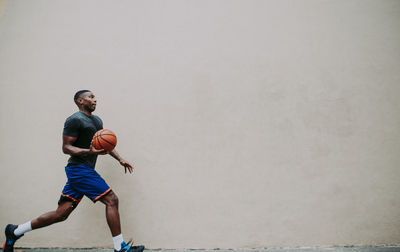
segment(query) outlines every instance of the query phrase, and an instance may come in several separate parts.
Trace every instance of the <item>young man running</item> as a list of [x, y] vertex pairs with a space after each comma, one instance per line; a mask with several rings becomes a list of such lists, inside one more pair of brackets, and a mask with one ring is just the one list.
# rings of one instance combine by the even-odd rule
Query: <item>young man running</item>
[[6, 241], [3, 247], [4, 252], [13, 251], [14, 243], [27, 232], [36, 229], [48, 226], [52, 224], [66, 220], [71, 213], [77, 206], [84, 195], [91, 199], [94, 202], [99, 201], [105, 204], [106, 208], [106, 219], [111, 232], [114, 245], [114, 251], [121, 252], [142, 252], [145, 246], [133, 246], [124, 242], [121, 232], [120, 220], [118, 208], [118, 199], [116, 195], [101, 177], [94, 169], [98, 155], [109, 154], [119, 161], [122, 166], [124, 166], [126, 172], [133, 173], [133, 166], [121, 158], [115, 150], [108, 153], [104, 150], [96, 150], [91, 144], [93, 136], [98, 130], [103, 129], [102, 121], [99, 117], [92, 114], [96, 107], [97, 101], [93, 93], [88, 90], [82, 90], [75, 93], [74, 100], [80, 110], [67, 118], [64, 125], [62, 149], [64, 153], [71, 156], [65, 169], [68, 180], [63, 190], [58, 203], [58, 208], [54, 211], [46, 213], [26, 223], [19, 225], [8, 224], [5, 229]]

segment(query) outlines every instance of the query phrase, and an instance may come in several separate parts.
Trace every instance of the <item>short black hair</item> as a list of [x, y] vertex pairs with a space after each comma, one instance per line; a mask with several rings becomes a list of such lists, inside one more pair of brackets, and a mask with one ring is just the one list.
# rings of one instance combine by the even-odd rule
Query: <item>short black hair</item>
[[80, 90], [76, 92], [74, 96], [74, 101], [76, 101], [82, 94], [88, 92], [92, 92], [89, 90]]

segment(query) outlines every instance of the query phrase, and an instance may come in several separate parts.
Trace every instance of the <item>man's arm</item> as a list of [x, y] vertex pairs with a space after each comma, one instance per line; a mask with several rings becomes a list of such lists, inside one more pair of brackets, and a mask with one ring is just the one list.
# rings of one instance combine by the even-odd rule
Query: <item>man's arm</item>
[[119, 161], [122, 166], [124, 166], [125, 170], [125, 172], [126, 174], [127, 170], [131, 173], [133, 172], [133, 166], [129, 163], [120, 157], [118, 153], [117, 153], [114, 148], [114, 150], [112, 150], [109, 154], [117, 160]]
[[95, 149], [91, 144], [90, 149], [85, 149], [74, 146], [73, 145], [77, 138], [75, 137], [74, 137], [63, 135], [63, 142], [62, 147], [63, 153], [71, 155], [76, 155], [93, 154], [97, 154], [99, 155], [106, 154], [108, 153], [104, 150], [99, 150]]

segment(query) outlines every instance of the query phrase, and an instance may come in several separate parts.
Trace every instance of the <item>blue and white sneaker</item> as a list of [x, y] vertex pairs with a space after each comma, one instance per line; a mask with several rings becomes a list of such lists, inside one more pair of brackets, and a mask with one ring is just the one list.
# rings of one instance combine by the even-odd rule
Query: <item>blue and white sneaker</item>
[[8, 224], [5, 229], [6, 242], [4, 243], [3, 247], [3, 251], [6, 252], [12, 252], [14, 251], [14, 247], [13, 247], [15, 243], [19, 238], [23, 236], [24, 235], [16, 236], [14, 233], [15, 229], [19, 226], [16, 225]]
[[145, 247], [143, 245], [135, 246], [131, 246], [131, 242], [128, 242], [128, 244], [124, 242], [122, 242], [121, 245], [121, 250], [117, 251], [118, 250], [113, 250], [116, 252], [141, 252], [143, 251]]

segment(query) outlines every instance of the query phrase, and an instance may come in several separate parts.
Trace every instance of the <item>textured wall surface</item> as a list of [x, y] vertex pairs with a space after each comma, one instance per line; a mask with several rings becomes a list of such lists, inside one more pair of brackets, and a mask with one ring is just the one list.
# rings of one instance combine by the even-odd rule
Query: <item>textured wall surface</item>
[[[102, 117], [105, 127], [117, 132], [119, 141], [117, 151], [136, 166], [135, 175], [127, 175], [112, 157], [99, 157], [97, 169], [119, 196], [123, 235], [151, 248], [236, 248], [400, 244], [400, 84], [400, 1], [341, 0], [337, 1], [241, 1], [237, 0], [105, 1], [0, 0], [0, 190], [0, 225], [24, 222], [55, 208], [66, 178], [64, 172], [67, 156], [61, 152], [61, 137], [64, 119], [77, 110], [71, 97], [79, 89], [91, 89], [98, 97], [97, 115]], [[86, 198], [66, 222], [26, 234], [17, 245], [33, 247], [110, 247], [112, 243], [101, 203], [93, 204]]]

